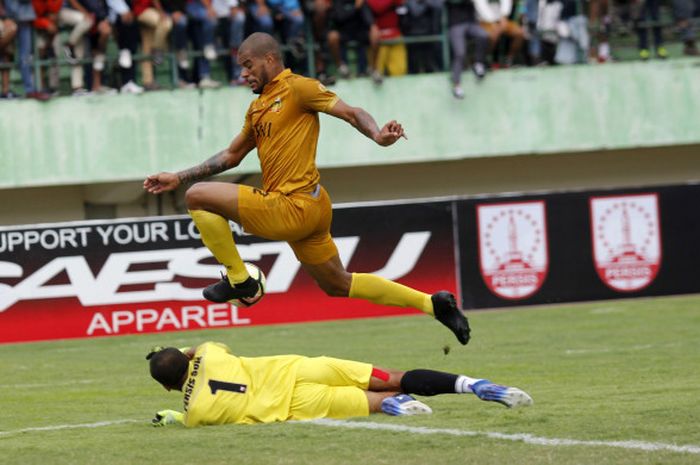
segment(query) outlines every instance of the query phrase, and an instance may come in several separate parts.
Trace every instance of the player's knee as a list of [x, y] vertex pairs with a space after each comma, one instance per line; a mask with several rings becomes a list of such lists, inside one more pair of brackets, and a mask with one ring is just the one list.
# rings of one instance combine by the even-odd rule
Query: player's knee
[[111, 27], [108, 22], [100, 22], [98, 26], [98, 33], [103, 37], [108, 37], [111, 33]]
[[8, 37], [11, 37], [15, 35], [17, 31], [17, 27], [15, 23], [11, 21], [7, 21], [6, 23], [5, 21], [5, 27], [6, 33]]
[[327, 35], [327, 39], [328, 43], [335, 45], [335, 44], [339, 43], [340, 37], [339, 33], [337, 31], [331, 30], [333, 31], [329, 31]]
[[185, 194], [185, 203], [188, 210], [194, 210], [205, 209], [206, 205], [206, 198], [207, 198], [205, 185], [202, 183], [197, 183], [188, 188]]

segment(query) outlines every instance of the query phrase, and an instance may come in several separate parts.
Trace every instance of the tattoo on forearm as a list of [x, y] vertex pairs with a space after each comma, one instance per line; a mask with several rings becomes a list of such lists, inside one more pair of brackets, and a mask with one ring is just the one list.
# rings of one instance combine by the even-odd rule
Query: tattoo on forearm
[[226, 157], [227, 149], [226, 149], [219, 152], [202, 163], [189, 169], [177, 173], [178, 177], [182, 183], [197, 181], [214, 175], [222, 172], [230, 168]]
[[362, 109], [356, 114], [355, 127], [362, 133], [369, 138], [373, 139], [375, 134], [379, 132], [378, 125], [374, 119], [369, 113]]

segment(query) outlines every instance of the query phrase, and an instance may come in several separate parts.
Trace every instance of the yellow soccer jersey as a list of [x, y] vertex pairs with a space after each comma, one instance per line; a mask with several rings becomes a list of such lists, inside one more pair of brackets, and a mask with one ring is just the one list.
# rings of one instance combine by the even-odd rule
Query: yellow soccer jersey
[[247, 113], [242, 135], [255, 141], [261, 166], [263, 186], [264, 191], [275, 191], [285, 193], [310, 191], [318, 182], [320, 177], [315, 162], [320, 124], [318, 114], [332, 108], [338, 100], [337, 96], [322, 85], [319, 81], [291, 73], [290, 69], [285, 69], [264, 87], [263, 93], [251, 103]]
[[189, 367], [187, 379], [183, 388], [184, 394], [184, 422], [186, 426], [210, 425], [234, 423], [262, 423], [288, 420], [290, 407], [298, 366], [303, 357], [294, 355], [249, 358], [233, 356], [225, 345], [208, 342], [198, 347]]

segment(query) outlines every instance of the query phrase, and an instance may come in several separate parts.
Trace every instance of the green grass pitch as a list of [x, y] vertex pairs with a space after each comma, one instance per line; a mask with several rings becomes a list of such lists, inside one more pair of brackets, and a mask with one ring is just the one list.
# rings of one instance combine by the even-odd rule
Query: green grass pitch
[[[441, 325], [421, 315], [402, 317], [65, 341], [0, 346], [0, 464], [15, 464], [269, 464], [534, 464], [590, 465], [700, 464], [700, 296], [683, 296], [477, 312], [470, 313], [474, 339], [466, 348], [458, 345]], [[387, 368], [406, 369], [422, 367], [466, 374], [520, 387], [533, 395], [535, 406], [515, 411], [465, 395], [451, 395], [422, 399], [434, 408], [434, 415], [401, 418], [378, 415], [331, 424], [289, 423], [249, 426], [230, 425], [187, 430], [182, 427], [153, 428], [148, 424], [155, 410], [167, 408], [181, 409], [181, 393], [168, 393], [149, 378], [144, 355], [152, 344], [191, 345], [208, 340], [225, 342], [238, 354], [251, 356], [290, 353], [333, 356], [371, 362]]]

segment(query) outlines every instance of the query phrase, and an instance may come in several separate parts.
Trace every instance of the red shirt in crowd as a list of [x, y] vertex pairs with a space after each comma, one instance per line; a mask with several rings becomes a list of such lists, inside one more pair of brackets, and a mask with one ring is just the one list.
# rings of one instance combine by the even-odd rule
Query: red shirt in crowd
[[375, 18], [375, 23], [379, 30], [381, 39], [391, 39], [401, 37], [401, 32], [399, 26], [399, 18], [396, 12], [396, 8], [402, 6], [404, 2], [403, 0], [367, 0], [367, 3], [371, 10]]
[[145, 10], [149, 8], [154, 7], [153, 0], [134, 0], [132, 10], [134, 15], [137, 17], [142, 14]]
[[34, 27], [37, 29], [47, 29], [51, 24], [55, 25], [56, 16], [61, 9], [63, 4], [63, 0], [32, 0], [33, 7], [36, 14], [36, 18], [33, 23]]

